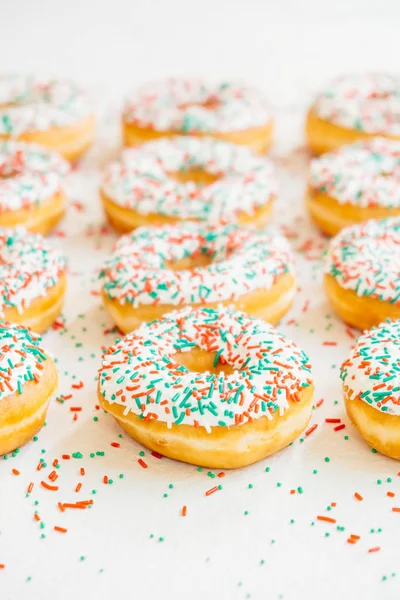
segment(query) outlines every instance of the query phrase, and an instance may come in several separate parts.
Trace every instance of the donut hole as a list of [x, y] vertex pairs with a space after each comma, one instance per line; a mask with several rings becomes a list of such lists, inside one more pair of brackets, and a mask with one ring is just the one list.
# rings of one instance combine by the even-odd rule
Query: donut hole
[[217, 110], [220, 107], [221, 103], [216, 96], [211, 96], [202, 102], [188, 102], [178, 105], [179, 110], [185, 110], [192, 107], [201, 107], [211, 111]]
[[180, 365], [186, 367], [189, 371], [201, 373], [208, 372], [212, 374], [218, 375], [221, 373], [228, 375], [233, 374], [235, 370], [230, 364], [226, 363], [222, 356], [217, 357], [217, 353], [213, 352], [209, 352], [199, 347], [196, 347], [188, 352], [179, 352], [171, 356], [172, 360]]
[[197, 168], [192, 168], [173, 172], [168, 172], [167, 175], [172, 179], [179, 183], [184, 184], [190, 182], [195, 184], [199, 187], [205, 187], [210, 185], [221, 179], [221, 174], [212, 173], [203, 169]]
[[194, 256], [184, 258], [176, 261], [172, 261], [164, 263], [164, 267], [169, 270], [176, 271], [187, 270], [191, 270], [197, 268], [209, 266], [213, 261], [213, 259], [211, 255], [204, 253], [199, 253]]

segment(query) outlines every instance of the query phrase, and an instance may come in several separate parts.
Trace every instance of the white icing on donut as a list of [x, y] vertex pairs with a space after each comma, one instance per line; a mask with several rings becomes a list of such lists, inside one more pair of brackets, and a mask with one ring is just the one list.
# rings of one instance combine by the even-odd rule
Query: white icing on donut
[[[289, 399], [297, 402], [299, 392], [312, 383], [309, 361], [306, 355], [271, 326], [260, 319], [253, 319], [240, 312], [230, 312], [220, 307], [219, 309], [183, 310], [171, 313], [159, 320], [143, 326], [109, 349], [104, 356], [99, 375], [100, 392], [108, 402], [125, 406], [124, 415], [132, 412], [145, 420], [156, 419], [170, 426], [181, 424], [204, 427], [208, 432], [213, 427], [228, 427], [242, 424], [264, 416], [270, 419], [275, 412], [280, 415], [290, 408]], [[173, 359], [176, 353], [189, 351], [196, 347], [215, 354], [214, 365], [229, 363], [234, 369], [233, 374], [214, 374], [189, 371]]]
[[2, 400], [14, 393], [19, 394], [23, 394], [23, 387], [27, 382], [34, 381], [38, 382], [41, 377], [43, 369], [43, 362], [48, 359], [48, 355], [41, 346], [42, 338], [28, 329], [24, 327], [5, 322], [0, 324], [0, 405]]
[[149, 128], [159, 131], [174, 131], [182, 133], [191, 133], [200, 132], [211, 133], [235, 131], [265, 125], [271, 121], [272, 115], [271, 107], [263, 95], [258, 91], [250, 87], [230, 82], [211, 83], [201, 80], [171, 78], [163, 81], [149, 84], [143, 87], [126, 100], [123, 116], [124, 121], [143, 128]]
[[378, 220], [372, 220], [343, 229], [336, 237], [332, 239], [325, 259], [324, 272], [332, 276], [341, 287], [354, 291], [358, 296], [367, 296], [394, 304], [400, 304], [400, 217], [395, 217], [390, 219]]
[[41, 80], [31, 76], [15, 75], [1, 75], [0, 80], [0, 134], [4, 135], [17, 136], [29, 131], [43, 131], [55, 127], [69, 126], [74, 124], [91, 113], [85, 93], [72, 82], [65, 80]]
[[13, 211], [37, 205], [50, 198], [55, 194], [60, 191], [62, 179], [69, 171], [69, 164], [58, 153], [50, 151], [38, 145], [12, 141], [0, 141], [0, 212]]
[[[247, 293], [257, 290], [270, 290], [282, 274], [289, 273], [294, 276], [294, 259], [287, 242], [283, 237], [258, 231], [244, 230], [235, 225], [214, 227], [190, 222], [184, 224], [158, 227], [143, 227], [119, 239], [113, 254], [107, 261], [100, 274], [104, 290], [110, 299], [116, 299], [121, 303], [129, 303], [133, 306], [167, 304], [178, 306], [197, 303], [211, 303], [235, 299]], [[212, 261], [210, 265], [175, 271], [167, 266], [186, 258], [195, 258], [199, 256], [207, 256]]]
[[378, 73], [352, 74], [340, 77], [329, 84], [316, 99], [313, 107], [320, 118], [346, 128], [362, 131], [373, 134], [380, 134], [396, 136], [400, 136], [400, 76]]
[[383, 138], [375, 138], [374, 140], [344, 146], [334, 152], [325, 154], [318, 158], [312, 160], [309, 181], [309, 185], [315, 192], [327, 194], [342, 204], [349, 203], [361, 207], [400, 207], [400, 141], [394, 141]]
[[[212, 223], [234, 221], [240, 213], [251, 214], [274, 198], [277, 192], [277, 183], [272, 162], [266, 158], [257, 156], [248, 148], [208, 138], [177, 137], [170, 139], [164, 138], [145, 144], [139, 148], [125, 149], [118, 160], [112, 162], [105, 171], [102, 186], [103, 193], [115, 203], [144, 215], [159, 214], [184, 219], [204, 220]], [[200, 186], [191, 181], [179, 183], [168, 174], [197, 168], [221, 177], [209, 186]]]
[[348, 359], [342, 364], [341, 375], [345, 392], [350, 400], [359, 399], [381, 412], [393, 415], [400, 416], [400, 321], [387, 321], [360, 336]]
[[41, 235], [28, 233], [22, 226], [15, 228], [0, 228], [0, 317], [6, 308], [15, 307], [21, 313], [36, 299], [47, 295], [49, 289], [57, 284], [61, 275], [65, 272], [66, 261], [57, 251], [51, 248]]

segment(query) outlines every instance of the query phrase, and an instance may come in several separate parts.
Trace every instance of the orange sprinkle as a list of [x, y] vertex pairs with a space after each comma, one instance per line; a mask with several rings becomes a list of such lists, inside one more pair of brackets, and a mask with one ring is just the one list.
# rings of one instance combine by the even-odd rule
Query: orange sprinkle
[[350, 537], [350, 538], [347, 539], [347, 543], [351, 544], [355, 544], [356, 542], [356, 540]]
[[337, 503], [336, 502], [332, 502], [331, 505], [332, 507], [336, 507], [337, 505]]
[[56, 491], [60, 488], [59, 487], [55, 485], [53, 486], [44, 481], [41, 481], [41, 485], [46, 489], [52, 491]]
[[71, 405], [70, 410], [72, 412], [78, 412], [82, 410], [82, 407], [72, 407]]
[[85, 470], [82, 466], [80, 469], [80, 475], [83, 476], [85, 475]]
[[324, 400], [325, 399], [321, 399], [316, 403], [316, 407], [319, 407], [323, 404]]
[[380, 547], [374, 547], [369, 549], [368, 548], [368, 553], [373, 553], [379, 551], [380, 551]]
[[356, 541], [360, 539], [360, 536], [359, 536], [355, 534], [351, 534], [350, 537], [351, 538], [355, 540]]
[[32, 492], [34, 485], [33, 481], [32, 483], [31, 481], [27, 489], [27, 492], [28, 494]]
[[205, 495], [208, 496], [214, 493], [218, 490], [218, 486], [214, 486], [214, 487], [210, 489], [207, 491], [206, 491]]
[[4, 569], [5, 567], [5, 565], [4, 564], [0, 564], [0, 569]]
[[394, 492], [388, 491], [387, 494], [388, 497], [395, 497], [395, 493]]
[[144, 468], [147, 468], [148, 466], [142, 459], [138, 459], [138, 463]]
[[312, 434], [316, 429], [318, 426], [318, 424], [315, 424], [309, 428], [305, 433], [306, 436], [308, 436]]
[[76, 487], [75, 490], [75, 492], [79, 492], [82, 487], [82, 483], [79, 482]]
[[354, 496], [357, 500], [362, 501], [363, 499], [363, 498], [357, 491], [356, 493], [355, 491]]
[[34, 519], [38, 522], [40, 521], [40, 518], [38, 514], [36, 512], [34, 515]]
[[318, 520], [331, 523], [336, 523], [336, 519], [322, 515], [318, 515], [320, 516], [317, 516], [317, 520]]
[[291, 491], [290, 489], [290, 494], [295, 494], [295, 491], [297, 490], [293, 489]]
[[220, 478], [223, 478], [225, 476], [225, 472], [222, 472], [222, 471], [216, 475]]
[[66, 533], [68, 530], [64, 528], [58, 526], [54, 526], [54, 530], [62, 533]]
[[58, 506], [61, 512], [65, 512], [65, 510], [63, 504], [60, 502], [58, 502]]
[[184, 518], [187, 514], [187, 507], [185, 504], [182, 508], [182, 515]]
[[400, 512], [400, 507], [393, 507], [392, 510], [392, 512]]
[[48, 477], [53, 483], [58, 477], [58, 473], [57, 475], [56, 471], [52, 471], [49, 475]]
[[17, 476], [21, 475], [20, 474], [20, 471], [14, 468], [13, 467], [12, 472], [13, 474]]
[[53, 463], [52, 464], [53, 467], [56, 467], [59, 461], [57, 460], [59, 459], [54, 459]]
[[69, 460], [71, 458], [69, 454], [63, 454], [62, 457], [64, 460]]
[[106, 474], [103, 478], [103, 483], [106, 484], [108, 483], [108, 477]]

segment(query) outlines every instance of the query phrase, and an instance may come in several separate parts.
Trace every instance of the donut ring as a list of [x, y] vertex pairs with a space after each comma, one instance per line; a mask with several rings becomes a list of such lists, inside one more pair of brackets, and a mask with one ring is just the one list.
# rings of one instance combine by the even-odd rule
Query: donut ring
[[277, 323], [291, 306], [296, 288], [293, 256], [285, 239], [279, 235], [272, 236], [264, 232], [242, 230], [236, 225], [215, 227], [192, 223], [187, 223], [179, 226], [173, 225], [156, 228], [141, 228], [119, 239], [113, 254], [99, 274], [103, 283], [102, 296], [105, 307], [122, 331], [127, 334], [137, 328], [141, 323], [151, 321], [179, 307], [187, 306], [215, 308], [218, 304], [231, 305], [238, 309], [272, 323]]
[[400, 341], [400, 321], [389, 321], [383, 323], [362, 335], [358, 340], [348, 359], [342, 364], [341, 375], [343, 382], [344, 399], [347, 412], [352, 422], [366, 441], [370, 445], [381, 453], [395, 459], [400, 460], [400, 400], [399, 389]]
[[263, 321], [250, 318], [239, 312], [228, 312], [222, 307], [215, 309], [184, 310], [170, 313], [161, 319], [145, 325], [109, 349], [105, 355], [99, 373], [98, 396], [101, 406], [114, 417], [133, 438], [152, 450], [174, 459], [211, 468], [238, 468], [260, 460], [285, 447], [299, 435], [310, 419], [312, 408], [313, 385], [307, 356], [292, 343]]
[[61, 311], [66, 288], [66, 264], [65, 259], [49, 246], [39, 234], [31, 234], [21, 227], [13, 229], [0, 228], [0, 318], [28, 327], [39, 333], [44, 332], [53, 322]]
[[100, 192], [106, 214], [112, 225], [120, 232], [127, 232], [139, 226], [158, 225], [191, 220], [207, 222], [211, 224], [237, 222], [243, 225], [253, 224], [262, 228], [268, 219], [277, 191], [277, 184], [273, 164], [267, 158], [256, 156], [249, 149], [209, 138], [177, 137], [172, 139], [162, 139], [148, 143], [139, 148], [124, 150], [119, 159], [113, 162], [106, 168]]
[[40, 430], [44, 423], [50, 398], [56, 389], [58, 382], [57, 370], [53, 361], [41, 345], [41, 337], [21, 326], [2, 322], [0, 326], [0, 370], [2, 374], [0, 385], [0, 456], [9, 453], [26, 443]]
[[65, 211], [65, 195], [62, 189], [62, 177], [69, 172], [69, 165], [60, 155], [37, 145], [11, 141], [0, 142], [0, 227], [12, 227], [18, 225], [24, 225], [29, 231], [45, 234], [49, 232], [61, 219]]
[[259, 91], [249, 87], [230, 82], [208, 83], [202, 80], [171, 78], [160, 82], [146, 85], [126, 101], [122, 117], [122, 129], [125, 146], [135, 146], [160, 137], [170, 137], [176, 135], [209, 136], [232, 143], [250, 147], [254, 152], [265, 153], [271, 145], [273, 129], [273, 119], [270, 105]]
[[381, 73], [373, 74], [359, 74], [345, 75], [331, 82], [320, 94], [314, 102], [308, 113], [306, 121], [306, 135], [309, 146], [314, 153], [320, 154], [334, 150], [341, 146], [359, 141], [367, 141], [377, 136], [381, 136], [393, 139], [400, 139], [400, 77]]
[[12, 138], [20, 141], [36, 143], [58, 152], [70, 161], [77, 161], [91, 145], [94, 131], [94, 117], [88, 108], [86, 96], [76, 85], [69, 81], [57, 80], [39, 80], [29, 76], [1, 75], [0, 80], [0, 139], [7, 140]]
[[393, 141], [382, 138], [376, 138], [369, 141], [341, 147], [336, 152], [323, 155], [311, 162], [308, 191], [306, 200], [309, 211], [313, 219], [323, 232], [329, 235], [334, 235], [344, 227], [371, 219], [380, 219], [400, 215], [400, 197], [398, 192], [400, 185], [400, 141]]
[[370, 328], [389, 318], [393, 319], [400, 318], [400, 217], [395, 217], [390, 219], [370, 221], [344, 229], [331, 241], [324, 265], [324, 280], [326, 291], [334, 309], [344, 321], [362, 330]]

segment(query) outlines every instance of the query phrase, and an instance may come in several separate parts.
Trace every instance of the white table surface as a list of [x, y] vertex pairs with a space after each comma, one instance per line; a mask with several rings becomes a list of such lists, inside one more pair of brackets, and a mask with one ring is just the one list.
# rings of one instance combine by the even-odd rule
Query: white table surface
[[[331, 3], [317, 1], [177, 2], [133, 2], [118, 0], [111, 2], [68, 2], [15, 0], [1, 11], [0, 70], [72, 77], [92, 88], [100, 122], [96, 144], [67, 184], [71, 205], [67, 217], [50, 239], [70, 258], [70, 284], [64, 313], [66, 330], [46, 333], [44, 342], [58, 359], [60, 382], [58, 396], [73, 394], [65, 403], [51, 401], [47, 422], [38, 439], [24, 447], [17, 456], [0, 461], [0, 564], [0, 600], [96, 598], [178, 599], [331, 599], [398, 600], [400, 594], [399, 534], [400, 516], [390, 509], [400, 505], [400, 464], [372, 452], [348, 422], [342, 403], [339, 369], [353, 342], [353, 333], [333, 316], [321, 288], [321, 255], [327, 243], [309, 222], [302, 203], [308, 158], [302, 147], [302, 119], [313, 92], [331, 76], [350, 70], [397, 70], [400, 52], [400, 3], [357, 0]], [[278, 119], [275, 150], [282, 185], [272, 225], [289, 235], [297, 256], [299, 291], [293, 308], [280, 327], [310, 354], [316, 385], [315, 401], [325, 400], [313, 413], [311, 424], [318, 423], [316, 431], [277, 455], [248, 468], [226, 473], [225, 478], [211, 477], [209, 471], [155, 457], [145, 450], [146, 470], [137, 463], [143, 449], [127, 437], [109, 417], [96, 409], [95, 379], [102, 348], [110, 345], [117, 336], [106, 331], [113, 326], [100, 305], [96, 272], [116, 238], [105, 230], [97, 193], [100, 168], [118, 147], [118, 109], [122, 95], [136, 84], [171, 74], [190, 74], [247, 80], [267, 91], [276, 109]], [[59, 492], [46, 491], [39, 483], [50, 474], [54, 458], [59, 459]], [[73, 502], [79, 499], [94, 499], [92, 509], [59, 511], [57, 502]], [[347, 427], [337, 433], [325, 418], [340, 418]], [[335, 525], [315, 520], [318, 514], [336, 518]], [[209, 497], [204, 493], [217, 483], [224, 488]], [[65, 460], [60, 455], [78, 452], [84, 457]], [[346, 542], [351, 533], [361, 537], [355, 546]], [[70, 406], [82, 407], [75, 422]], [[37, 472], [38, 460], [44, 459], [48, 466]], [[65, 535], [54, 530], [54, 525], [69, 529]], [[25, 496], [30, 481], [35, 483], [32, 494]], [[356, 491], [365, 498], [361, 503], [353, 497]], [[74, 492], [77, 482], [83, 482], [80, 493]], [[182, 506], [187, 505], [187, 517], [181, 517]], [[106, 474], [114, 484], [102, 483]], [[70, 387], [82, 381], [81, 390]], [[380, 552], [367, 553], [378, 545]], [[120, 441], [120, 449], [109, 445]]]

